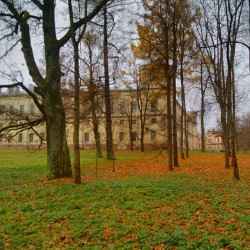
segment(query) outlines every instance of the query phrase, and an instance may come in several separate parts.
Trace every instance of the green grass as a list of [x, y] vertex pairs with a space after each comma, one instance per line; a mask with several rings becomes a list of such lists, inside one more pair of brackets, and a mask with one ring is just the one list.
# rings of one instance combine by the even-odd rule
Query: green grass
[[[1, 150], [0, 158], [0, 249], [151, 249], [161, 246], [161, 249], [170, 249], [174, 247], [181, 249], [248, 249], [247, 235], [250, 235], [249, 226], [250, 222], [248, 201], [249, 197], [249, 187], [247, 182], [242, 181], [238, 182], [231, 180], [211, 180], [209, 176], [190, 175], [183, 173], [177, 173], [162, 175], [149, 175], [137, 176], [115, 180], [95, 180], [87, 184], [77, 185], [66, 182], [44, 181], [44, 177], [47, 173], [45, 152], [7, 151]], [[94, 152], [83, 151], [81, 159], [84, 169], [92, 168], [95, 163]], [[117, 155], [117, 161], [132, 160], [138, 158], [142, 159], [144, 154], [129, 154], [120, 151]], [[100, 159], [104, 167], [111, 164], [104, 159]]]

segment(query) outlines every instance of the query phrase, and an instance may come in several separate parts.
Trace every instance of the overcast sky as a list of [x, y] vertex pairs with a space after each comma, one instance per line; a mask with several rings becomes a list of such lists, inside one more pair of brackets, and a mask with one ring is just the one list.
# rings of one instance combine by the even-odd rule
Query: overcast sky
[[[20, 46], [17, 46], [4, 60], [0, 60], [0, 71], [4, 71], [11, 75], [10, 68], [14, 73], [15, 68], [21, 71], [22, 77], [15, 73], [16, 79], [10, 80], [9, 81], [0, 76], [0, 84], [13, 83], [13, 81], [23, 81], [26, 85], [33, 84], [31, 77], [29, 76], [25, 61], [24, 60], [23, 55], [20, 49]], [[237, 85], [240, 91], [245, 94], [245, 100], [238, 106], [241, 113], [245, 113], [250, 111], [250, 80], [249, 65], [248, 52], [247, 48], [241, 48], [243, 52], [237, 72]], [[187, 96], [187, 106], [189, 110], [199, 110], [199, 101], [197, 101], [198, 95], [197, 91], [190, 91]], [[42, 39], [36, 36], [34, 36], [32, 40], [35, 48], [35, 52], [36, 58], [38, 65], [43, 66], [41, 59], [44, 57], [38, 47], [42, 46]], [[209, 113], [206, 119], [206, 128], [210, 129], [216, 126], [219, 117], [219, 113], [214, 110]], [[124, 26], [127, 30], [129, 28], [128, 23], [125, 18], [125, 15], [123, 14], [116, 16], [116, 21], [118, 24], [120, 31]], [[60, 20], [59, 25], [61, 29], [68, 25], [62, 17], [56, 20]], [[134, 15], [132, 9], [136, 9], [138, 6], [130, 5], [130, 12], [127, 18], [128, 18]], [[64, 14], [59, 11], [58, 14]], [[2, 43], [2, 50], [4, 49]]]

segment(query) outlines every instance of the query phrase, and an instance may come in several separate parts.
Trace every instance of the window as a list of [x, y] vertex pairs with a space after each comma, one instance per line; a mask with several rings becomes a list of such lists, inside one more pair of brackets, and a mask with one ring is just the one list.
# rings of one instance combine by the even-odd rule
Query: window
[[156, 124], [157, 123], [157, 119], [156, 118], [152, 118], [151, 121], [152, 124]]
[[89, 133], [84, 133], [84, 141], [87, 141], [85, 142], [89, 141]]
[[22, 133], [19, 133], [18, 136], [18, 142], [22, 142], [23, 138], [23, 137]]
[[33, 142], [34, 137], [33, 139], [34, 136], [33, 133], [30, 133], [29, 136], [29, 142]]
[[156, 131], [151, 131], [151, 141], [156, 141]]
[[7, 139], [8, 143], [12, 143], [13, 137], [12, 139], [12, 134], [8, 135], [8, 138]]
[[124, 132], [120, 132], [119, 135], [119, 141], [124, 141]]
[[125, 113], [125, 104], [124, 103], [120, 103], [120, 113]]
[[24, 105], [20, 105], [20, 114], [23, 114], [24, 112]]
[[157, 111], [156, 103], [152, 103], [151, 106], [151, 112], [156, 113], [154, 112], [158, 112]]
[[3, 116], [5, 107], [3, 106], [5, 105], [0, 105], [0, 116]]
[[15, 106], [11, 105], [10, 104], [9, 111], [11, 114], [14, 113], [14, 107]]
[[34, 105], [30, 105], [30, 114], [33, 115], [34, 115], [35, 111], [35, 106]]
[[132, 124], [136, 125], [134, 124], [136, 124], [136, 120], [132, 120]]
[[137, 112], [137, 103], [132, 103], [132, 112], [135, 113]]
[[132, 132], [132, 141], [136, 141], [137, 136], [136, 132]]

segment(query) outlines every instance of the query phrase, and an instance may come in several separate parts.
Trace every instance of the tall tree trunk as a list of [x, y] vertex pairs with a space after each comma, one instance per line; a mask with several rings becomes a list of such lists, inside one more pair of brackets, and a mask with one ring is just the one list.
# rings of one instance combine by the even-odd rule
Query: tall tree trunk
[[75, 87], [74, 93], [75, 91], [74, 102], [74, 132], [73, 136], [74, 140], [74, 169], [75, 171], [74, 176], [74, 180], [76, 184], [81, 184], [81, 178], [80, 157], [80, 145], [79, 136], [80, 118], [80, 114], [79, 93], [80, 88], [79, 75], [79, 55], [78, 44], [74, 42], [73, 41], [74, 51], [74, 75], [75, 83], [74, 87]]
[[100, 138], [99, 128], [98, 124], [98, 120], [96, 116], [96, 108], [95, 110], [91, 108], [92, 114], [93, 129], [94, 133], [95, 142], [96, 148], [96, 155], [98, 158], [102, 158], [103, 157], [102, 152]]
[[[137, 83], [136, 95], [137, 99], [137, 103], [139, 111], [140, 129], [140, 151], [143, 152], [144, 152], [144, 143], [145, 131], [145, 127], [146, 117], [149, 99], [148, 100], [149, 96], [148, 95], [150, 86], [147, 83], [145, 86], [143, 82], [138, 82], [140, 83]], [[144, 98], [145, 96], [145, 100]]]
[[111, 104], [110, 95], [109, 76], [109, 68], [108, 49], [108, 40], [107, 21], [107, 12], [106, 5], [103, 9], [104, 15], [104, 40], [103, 44], [104, 48], [104, 65], [105, 85], [105, 91], [106, 121], [106, 142], [107, 158], [112, 160], [115, 159], [113, 147], [112, 125], [111, 112]]
[[201, 115], [200, 119], [202, 120], [200, 120], [201, 124], [201, 152], [205, 152], [205, 132], [204, 117], [204, 112], [205, 114], [204, 109], [205, 109], [204, 106], [204, 96], [202, 93], [201, 102]]
[[185, 121], [184, 119], [185, 133], [185, 152], [186, 158], [189, 158], [189, 118], [187, 117], [187, 113], [185, 110], [184, 117]]
[[184, 58], [184, 48], [182, 44], [181, 48], [180, 63], [180, 72], [181, 90], [181, 110], [180, 127], [180, 151], [181, 159], [185, 159], [184, 152], [184, 132], [185, 134], [184, 126], [185, 116], [184, 118], [185, 108], [185, 95], [184, 78], [183, 62]]
[[176, 77], [174, 73], [173, 82], [173, 159], [174, 167], [179, 167], [178, 158], [178, 152], [177, 135], [177, 119], [176, 102], [176, 81], [175, 77]]
[[[71, 33], [71, 38], [73, 46], [74, 54], [74, 131], [73, 135], [74, 147], [74, 180], [76, 184], [81, 184], [81, 178], [80, 159], [80, 144], [79, 138], [80, 116], [80, 107], [79, 98], [80, 86], [79, 59], [79, 44], [76, 39], [74, 30], [72, 28]], [[70, 19], [71, 27], [73, 24], [73, 13], [71, 0], [69, 0], [68, 3], [69, 7]]]
[[141, 124], [140, 139], [140, 148], [141, 152], [144, 152], [144, 124], [145, 123]]
[[205, 92], [203, 80], [203, 71], [202, 62], [201, 64], [201, 76], [200, 81], [201, 97], [201, 114], [200, 118], [201, 126], [201, 152], [205, 152], [205, 127], [204, 123], [205, 107]]
[[170, 71], [169, 58], [169, 36], [167, 27], [166, 25], [164, 44], [164, 48], [165, 56], [164, 54], [165, 62], [164, 70], [165, 72], [165, 78], [167, 82], [167, 135], [168, 159], [168, 168], [169, 170], [173, 170], [173, 159], [172, 155], [173, 151], [172, 142], [172, 113], [171, 109], [172, 109], [171, 105], [172, 87], [172, 75]]
[[[46, 77], [43, 86], [46, 91], [43, 91], [43, 102], [45, 107], [47, 118], [46, 124], [47, 130], [47, 141], [48, 149], [47, 153], [48, 165], [51, 174], [53, 178], [68, 177], [72, 177], [72, 173], [69, 152], [66, 139], [66, 125], [64, 108], [60, 92], [60, 82], [62, 74], [60, 69], [59, 52], [59, 48], [54, 48], [57, 43], [55, 28], [54, 9], [54, 1], [44, 1], [43, 20], [44, 42], [45, 48], [46, 70]], [[25, 51], [26, 47], [23, 47], [24, 54], [27, 56], [27, 51]], [[26, 61], [31, 59], [27, 58]]]
[[230, 154], [230, 150], [229, 137], [229, 133], [227, 123], [227, 114], [226, 110], [225, 105], [220, 105], [221, 115], [222, 133], [223, 137], [223, 141], [225, 149], [225, 168], [230, 168], [230, 160], [229, 162]]
[[234, 109], [235, 105], [235, 101], [234, 94], [235, 96], [234, 89], [234, 84], [233, 80], [234, 80], [233, 76], [234, 70], [234, 66], [235, 48], [235, 44], [231, 44], [229, 39], [229, 41], [227, 45], [227, 62], [228, 66], [227, 79], [227, 83], [229, 91], [229, 99], [227, 109], [228, 107], [229, 126], [231, 138], [231, 149], [232, 165], [234, 172], [234, 178], [238, 180], [240, 179], [237, 160], [236, 151], [236, 142], [235, 138], [236, 130], [236, 125]]
[[168, 144], [167, 142], [168, 150], [168, 165], [169, 170], [173, 170], [172, 153], [173, 152], [172, 147], [172, 122], [171, 105], [171, 82], [172, 80], [170, 75], [169, 77], [169, 71], [167, 71], [167, 107], [167, 131]]
[[50, 174], [52, 178], [72, 177], [71, 163], [70, 162], [69, 152], [66, 139], [66, 126], [64, 109], [60, 93], [60, 91], [55, 91], [51, 89], [57, 85], [58, 81], [52, 82], [52, 80], [49, 80], [48, 86], [51, 90], [49, 91], [50, 95], [45, 95], [43, 99], [43, 103], [46, 103], [45, 109], [47, 117], [46, 123], [47, 141], [47, 161]]
[[[132, 122], [133, 118], [133, 108], [132, 110], [133, 101], [131, 101], [130, 106], [130, 114], [128, 115], [129, 129], [130, 146], [130, 151], [133, 151], [133, 145], [134, 147], [133, 142], [133, 126]], [[137, 119], [136, 122], [138, 122]]]
[[98, 158], [102, 158], [103, 157], [102, 152], [100, 138], [99, 128], [98, 121], [96, 114], [96, 103], [93, 88], [93, 81], [92, 84], [90, 79], [90, 91], [91, 111], [92, 117], [93, 129], [95, 141], [96, 151], [96, 155]]
[[97, 92], [98, 90], [99, 89], [95, 88], [93, 76], [93, 65], [92, 54], [91, 41], [89, 42], [87, 42], [87, 44], [89, 55], [89, 73], [90, 77], [89, 86], [89, 92], [91, 105], [91, 109], [93, 128], [95, 141], [96, 149], [96, 155], [98, 158], [102, 158], [103, 157], [102, 152], [100, 138], [99, 128], [98, 121], [96, 113], [97, 107], [95, 97], [96, 94], [98, 96]]
[[176, 18], [178, 10], [177, 9], [176, 3], [177, 2], [173, 1], [173, 10], [172, 25], [173, 45], [173, 63], [172, 74], [173, 80], [172, 78], [173, 87], [172, 85], [173, 91], [172, 95], [173, 111], [173, 158], [174, 167], [179, 167], [178, 158], [178, 152], [177, 133], [177, 112], [176, 107], [177, 103], [176, 98], [176, 82], [177, 62], [177, 33], [178, 17]]

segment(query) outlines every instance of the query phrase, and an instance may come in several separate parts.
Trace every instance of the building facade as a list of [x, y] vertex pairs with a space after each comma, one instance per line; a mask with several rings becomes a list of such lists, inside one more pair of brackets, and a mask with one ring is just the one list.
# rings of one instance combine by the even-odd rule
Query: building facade
[[[132, 140], [133, 149], [139, 149], [141, 142], [141, 128], [144, 127], [144, 148], [150, 150], [167, 147], [167, 120], [166, 94], [159, 88], [146, 89], [141, 91], [139, 96], [137, 89], [115, 89], [111, 91], [111, 101], [113, 138], [114, 148], [121, 150], [130, 149]], [[22, 124], [24, 119], [35, 119], [41, 116], [32, 99], [26, 94], [19, 91], [5, 92], [0, 94], [0, 128], [10, 124], [18, 123]], [[45, 138], [46, 132], [45, 124], [42, 123], [32, 130], [32, 128], [17, 132], [13, 131], [7, 135], [0, 131], [0, 148], [27, 148], [25, 149], [35, 148], [42, 144], [43, 147], [47, 147]], [[81, 149], [94, 149], [95, 145], [92, 116], [90, 110], [90, 104], [87, 97], [88, 91], [82, 91], [83, 101], [81, 102], [80, 141]], [[97, 106], [96, 112], [98, 121], [98, 125], [102, 148], [105, 148], [106, 141], [105, 124], [105, 107], [103, 95], [99, 94], [96, 98]], [[197, 135], [196, 112], [190, 112], [187, 114], [188, 124], [188, 133], [189, 149], [197, 149], [198, 140]], [[73, 147], [73, 129], [72, 104], [66, 96], [65, 99], [67, 125], [66, 130], [67, 140], [69, 147]], [[177, 106], [177, 120], [180, 121], [181, 108], [179, 104]], [[177, 136], [180, 138], [179, 125]]]
[[[219, 131], [212, 129], [214, 130], [208, 130], [208, 131], [205, 138], [205, 149], [208, 151], [217, 152], [221, 152], [225, 149], [222, 137], [222, 135], [221, 131]], [[201, 149], [201, 138], [199, 138], [198, 143], [198, 149]]]

